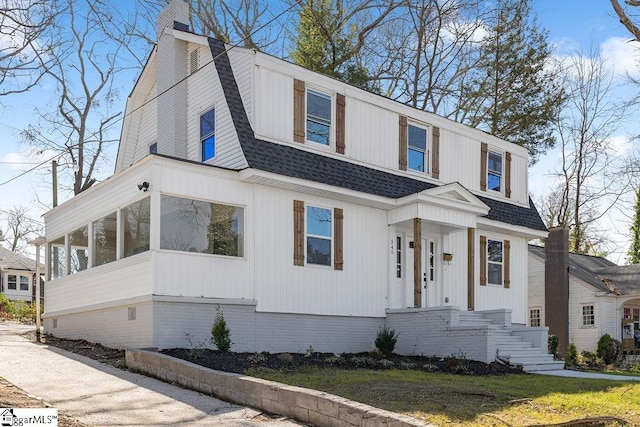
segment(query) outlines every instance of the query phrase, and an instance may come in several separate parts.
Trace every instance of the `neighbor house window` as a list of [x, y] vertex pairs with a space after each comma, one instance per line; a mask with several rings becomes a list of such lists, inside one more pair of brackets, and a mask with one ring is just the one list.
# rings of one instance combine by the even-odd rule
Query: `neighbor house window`
[[594, 306], [592, 305], [583, 305], [582, 308], [582, 326], [594, 326], [595, 324], [595, 317]]
[[489, 284], [499, 285], [503, 285], [503, 242], [501, 241], [488, 239], [487, 242], [487, 269], [488, 273], [487, 278]]
[[487, 186], [489, 190], [500, 192], [502, 189], [503, 157], [502, 153], [497, 152], [493, 151], [489, 151], [488, 154], [487, 182]]
[[127, 257], [136, 254], [149, 250], [150, 234], [150, 198], [147, 197], [126, 207], [122, 210], [123, 230], [123, 236], [124, 240], [123, 245], [123, 257]]
[[54, 240], [49, 243], [49, 249], [50, 271], [51, 279], [54, 279], [62, 277], [66, 275], [66, 263], [65, 240], [64, 236]]
[[93, 244], [92, 248], [93, 266], [99, 266], [116, 260], [117, 246], [116, 247], [117, 225], [117, 216], [116, 212], [114, 212], [98, 220], [93, 222]]
[[636, 308], [634, 308], [633, 311], [633, 320], [635, 321], [639, 321], [640, 319], [640, 309]]
[[70, 250], [70, 274], [87, 269], [88, 267], [88, 226], [84, 226], [74, 231], [68, 235]]
[[202, 159], [203, 162], [215, 157], [216, 153], [215, 140], [215, 110], [211, 109], [200, 116], [200, 136]]
[[307, 92], [307, 100], [306, 104], [307, 108], [306, 123], [306, 139], [310, 141], [325, 145], [330, 145], [331, 117], [331, 96], [309, 89]]
[[332, 258], [332, 210], [313, 206], [308, 206], [306, 210], [306, 232], [307, 264], [313, 264], [330, 266]]
[[533, 327], [540, 327], [541, 325], [541, 311], [539, 308], [535, 308], [530, 310], [530, 326]]
[[17, 288], [17, 276], [15, 275], [8, 275], [7, 288], [10, 290], [16, 290]]
[[419, 127], [409, 124], [408, 127], [408, 168], [415, 171], [424, 172], [427, 170], [427, 133], [425, 128]]
[[160, 245], [161, 249], [241, 257], [243, 253], [244, 209], [236, 206], [162, 195], [161, 201], [161, 227]]
[[623, 318], [626, 319], [630, 319], [631, 317], [631, 309], [627, 307], [626, 306], [623, 310]]
[[28, 291], [29, 289], [29, 277], [25, 276], [20, 276], [20, 290], [23, 291]]

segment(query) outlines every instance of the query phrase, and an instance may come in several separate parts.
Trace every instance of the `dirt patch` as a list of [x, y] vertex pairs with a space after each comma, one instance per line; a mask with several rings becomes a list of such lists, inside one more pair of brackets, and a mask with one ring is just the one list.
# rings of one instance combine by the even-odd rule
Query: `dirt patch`
[[384, 358], [379, 355], [370, 353], [344, 354], [321, 353], [313, 352], [308, 354], [282, 353], [247, 353], [221, 352], [216, 350], [195, 348], [191, 349], [176, 348], [161, 351], [165, 354], [217, 370], [242, 374], [248, 374], [252, 369], [263, 368], [293, 372], [308, 367], [337, 367], [343, 369], [413, 369], [467, 375], [502, 375], [508, 373], [517, 373], [522, 371], [506, 366], [495, 363], [487, 364], [462, 358], [450, 357], [440, 358], [417, 356], [408, 356], [392, 355]]

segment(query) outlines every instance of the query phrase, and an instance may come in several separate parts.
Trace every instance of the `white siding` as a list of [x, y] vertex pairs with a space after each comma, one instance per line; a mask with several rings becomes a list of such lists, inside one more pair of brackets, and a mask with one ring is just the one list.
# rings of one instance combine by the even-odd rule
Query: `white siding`
[[[545, 316], [545, 265], [544, 261], [529, 252], [528, 259], [528, 305], [529, 309], [536, 308], [540, 308], [541, 326], [544, 326], [546, 321]], [[529, 326], [529, 314], [527, 314], [527, 323]]]
[[236, 47], [228, 51], [229, 58], [243, 103], [250, 122], [253, 128], [255, 111], [253, 104], [253, 94], [254, 90], [253, 79], [254, 61], [255, 53], [251, 50], [239, 48]]
[[[31, 302], [33, 297], [33, 273], [29, 271], [19, 270], [7, 270], [3, 271], [0, 271], [1, 279], [4, 291], [4, 295], [10, 300], [18, 300]], [[16, 275], [16, 289], [8, 289], [8, 275]], [[29, 286], [27, 290], [21, 290], [21, 277], [27, 277]]]
[[263, 68], [258, 68], [256, 72], [255, 115], [254, 130], [258, 137], [265, 137], [271, 140], [293, 142], [293, 79], [288, 76]]
[[611, 296], [607, 297], [603, 296], [604, 297], [598, 297], [598, 312], [600, 313], [600, 317], [596, 319], [596, 324], [599, 324], [600, 329], [598, 341], [603, 334], [608, 334], [613, 338], [620, 340], [622, 339], [620, 325], [621, 323], [622, 313], [618, 310], [616, 296]]
[[[474, 276], [476, 281], [475, 292], [475, 310], [479, 311], [499, 308], [512, 309], [512, 323], [526, 324], [528, 320], [528, 309], [527, 304], [528, 288], [527, 283], [528, 247], [526, 239], [478, 229], [475, 233], [476, 249], [476, 271]], [[488, 240], [510, 240], [511, 247], [510, 252], [510, 288], [505, 288], [501, 286], [488, 284], [484, 286], [479, 286], [480, 258], [479, 253], [480, 235], [486, 236]]]
[[[215, 158], [206, 162], [211, 164], [227, 168], [238, 169], [246, 167], [247, 163], [241, 150], [238, 138], [233, 122], [216, 69], [210, 50], [208, 46], [199, 46], [201, 69], [196, 73], [191, 75], [187, 81], [188, 85], [187, 90], [188, 107], [187, 116], [187, 159], [195, 161], [201, 161], [200, 133], [200, 115], [215, 107], [215, 130], [216, 152]], [[193, 49], [196, 45], [191, 45], [189, 49]]]
[[[597, 304], [597, 300], [593, 289], [574, 278], [570, 277], [569, 310], [569, 342], [575, 344], [578, 352], [583, 350], [592, 351], [597, 351], [597, 341], [601, 335], [599, 328], [601, 314], [601, 307]], [[582, 305], [593, 305], [595, 312], [595, 326], [582, 326]]]

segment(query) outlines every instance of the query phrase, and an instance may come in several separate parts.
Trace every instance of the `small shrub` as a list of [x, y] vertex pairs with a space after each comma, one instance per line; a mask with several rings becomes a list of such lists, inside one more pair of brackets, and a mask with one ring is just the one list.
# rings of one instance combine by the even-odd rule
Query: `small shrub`
[[577, 361], [578, 365], [582, 367], [597, 367], [601, 365], [602, 359], [598, 357], [595, 353], [584, 350], [578, 356]]
[[377, 364], [380, 368], [385, 369], [392, 369], [395, 367], [395, 363], [392, 361], [386, 359], [382, 359], [377, 361]]
[[404, 370], [411, 370], [416, 368], [416, 364], [412, 362], [408, 362], [402, 361], [399, 364], [399, 369]]
[[568, 348], [565, 354], [564, 360], [567, 367], [573, 367], [577, 366], [577, 349], [574, 343], [571, 343]]
[[248, 357], [248, 360], [252, 365], [261, 363], [266, 361], [267, 359], [267, 355], [263, 352], [256, 352]]
[[288, 363], [289, 363], [293, 361], [293, 356], [289, 353], [283, 352], [285, 353], [279, 353], [277, 357], [279, 357], [277, 358], [283, 362]]
[[597, 347], [597, 352], [598, 356], [602, 358], [605, 364], [611, 364], [615, 362], [618, 358], [621, 353], [621, 343], [619, 340], [612, 338], [609, 334], [605, 334], [599, 339]]
[[465, 354], [461, 353], [459, 353], [443, 358], [446, 364], [449, 372], [456, 374], [464, 374], [468, 373], [469, 369], [469, 362], [466, 358]]
[[211, 331], [212, 335], [212, 341], [221, 352], [228, 352], [232, 344], [230, 336], [230, 331], [227, 325], [222, 312], [218, 306], [216, 317]]
[[190, 333], [185, 333], [185, 338], [189, 344], [189, 348], [188, 350], [189, 356], [192, 360], [196, 360], [200, 358], [204, 353], [205, 347], [205, 343], [206, 342], [202, 341], [196, 344], [193, 343], [193, 337]]
[[552, 355], [553, 355], [554, 359], [558, 359], [558, 353], [559, 339], [557, 335], [548, 335], [548, 353]]
[[325, 363], [327, 363], [331, 365], [343, 365], [345, 362], [345, 360], [341, 355], [337, 354], [332, 355], [334, 356], [330, 356], [324, 359]]
[[368, 357], [355, 356], [351, 358], [351, 362], [353, 363], [356, 368], [371, 368], [375, 366], [376, 362], [375, 360], [369, 357]]
[[387, 357], [391, 355], [394, 351], [398, 336], [393, 329], [388, 329], [386, 326], [379, 330], [375, 341], [375, 345], [376, 349], [380, 351], [383, 355]]
[[304, 356], [305, 357], [309, 358], [309, 357], [313, 356], [314, 350], [312, 346], [310, 345], [307, 349]]
[[426, 370], [428, 372], [435, 372], [439, 370], [437, 365], [427, 363], [422, 366], [422, 369]]

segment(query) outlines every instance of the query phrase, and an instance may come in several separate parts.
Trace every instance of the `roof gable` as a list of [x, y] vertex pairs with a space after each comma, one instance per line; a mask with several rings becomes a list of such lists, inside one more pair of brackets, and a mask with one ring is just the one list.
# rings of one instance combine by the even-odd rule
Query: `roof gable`
[[29, 258], [14, 252], [0, 246], [0, 269], [3, 270], [18, 270], [35, 271], [35, 261]]

